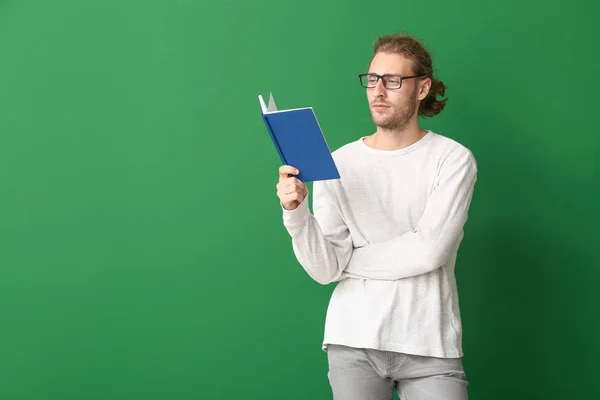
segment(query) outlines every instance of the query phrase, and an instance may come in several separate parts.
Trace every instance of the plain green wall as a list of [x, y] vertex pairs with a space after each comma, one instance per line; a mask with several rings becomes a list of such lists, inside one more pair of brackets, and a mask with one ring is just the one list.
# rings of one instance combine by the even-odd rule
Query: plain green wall
[[165, 399], [331, 399], [325, 354], [320, 350], [326, 306], [333, 287], [315, 284], [295, 261], [281, 218], [275, 190], [279, 160], [261, 119], [256, 96], [273, 91], [280, 108], [314, 106], [332, 150], [373, 130], [357, 74], [366, 71], [376, 37], [402, 29], [421, 37], [432, 52], [439, 77], [448, 85], [448, 109], [423, 125], [462, 142], [473, 151], [479, 163], [479, 177], [457, 269], [464, 324], [465, 361], [472, 399], [598, 399], [600, 318], [597, 190], [599, 31], [594, 27], [600, 16], [599, 1], [493, 1], [367, 2], [232, 0], [7, 0], [0, 5], [0, 400]]

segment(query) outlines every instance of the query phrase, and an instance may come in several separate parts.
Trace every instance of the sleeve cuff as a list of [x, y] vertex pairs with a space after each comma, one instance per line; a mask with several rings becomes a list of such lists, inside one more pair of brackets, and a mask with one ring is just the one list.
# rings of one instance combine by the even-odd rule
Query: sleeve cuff
[[285, 226], [291, 226], [299, 224], [305, 221], [310, 214], [308, 206], [308, 199], [304, 199], [304, 200], [296, 209], [292, 210], [288, 210], [284, 208], [280, 205], [282, 210], [283, 216], [283, 221]]

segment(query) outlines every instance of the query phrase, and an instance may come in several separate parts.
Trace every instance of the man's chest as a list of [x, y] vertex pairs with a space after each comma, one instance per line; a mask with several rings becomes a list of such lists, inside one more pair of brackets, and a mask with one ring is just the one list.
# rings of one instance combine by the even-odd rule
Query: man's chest
[[424, 211], [429, 197], [434, 189], [436, 181], [436, 170], [430, 166], [417, 164], [405, 165], [400, 162], [396, 165], [374, 164], [357, 168], [345, 169], [343, 178], [337, 186], [335, 195], [340, 206], [340, 211], [350, 230], [367, 237], [369, 241], [387, 240], [388, 236], [401, 234], [414, 228]]

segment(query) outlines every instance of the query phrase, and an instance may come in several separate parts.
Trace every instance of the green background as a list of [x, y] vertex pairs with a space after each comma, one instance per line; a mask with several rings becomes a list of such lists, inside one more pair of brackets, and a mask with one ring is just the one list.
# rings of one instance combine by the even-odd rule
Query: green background
[[423, 39], [432, 52], [438, 76], [448, 87], [447, 110], [422, 125], [459, 141], [474, 151], [480, 175], [457, 268], [464, 327], [465, 362], [472, 399], [599, 399], [597, 384], [600, 330], [597, 190], [599, 30], [600, 7], [598, 1], [457, 1], [403, 2], [383, 0], [369, 6], [363, 1], [170, 0], [30, 1], [0, 0], [0, 399], [331, 399], [325, 354], [320, 349], [326, 308], [333, 286], [321, 286], [310, 279], [295, 260], [281, 218], [275, 190], [279, 161], [260, 116], [256, 95], [273, 92], [280, 108], [313, 106], [332, 150], [374, 130], [356, 74], [367, 70], [373, 41], [380, 35], [405, 29]]

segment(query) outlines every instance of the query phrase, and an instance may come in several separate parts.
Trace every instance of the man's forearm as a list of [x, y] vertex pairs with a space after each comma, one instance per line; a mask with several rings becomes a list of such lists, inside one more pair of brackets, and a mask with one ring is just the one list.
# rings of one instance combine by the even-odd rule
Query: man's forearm
[[352, 253], [351, 239], [344, 226], [330, 228], [326, 236], [321, 226], [317, 220], [310, 212], [307, 205], [304, 201], [295, 211], [284, 211], [284, 224], [292, 239], [293, 250], [298, 261], [313, 280], [324, 285], [339, 280], [341, 275], [349, 260]]
[[450, 166], [440, 173], [440, 181], [428, 200], [423, 214], [414, 230], [384, 242], [372, 243], [354, 250], [345, 272], [350, 276], [377, 279], [396, 280], [427, 273], [445, 265], [457, 249], [463, 237], [463, 227], [466, 222], [476, 180], [477, 172], [475, 161], [469, 153], [464, 153], [454, 159]]
[[411, 232], [386, 242], [369, 244], [364, 247], [354, 249], [349, 263], [345, 271], [349, 277], [385, 280], [398, 280], [427, 273], [440, 267], [446, 263], [451, 253], [455, 248], [452, 243], [436, 240], [424, 234]]

